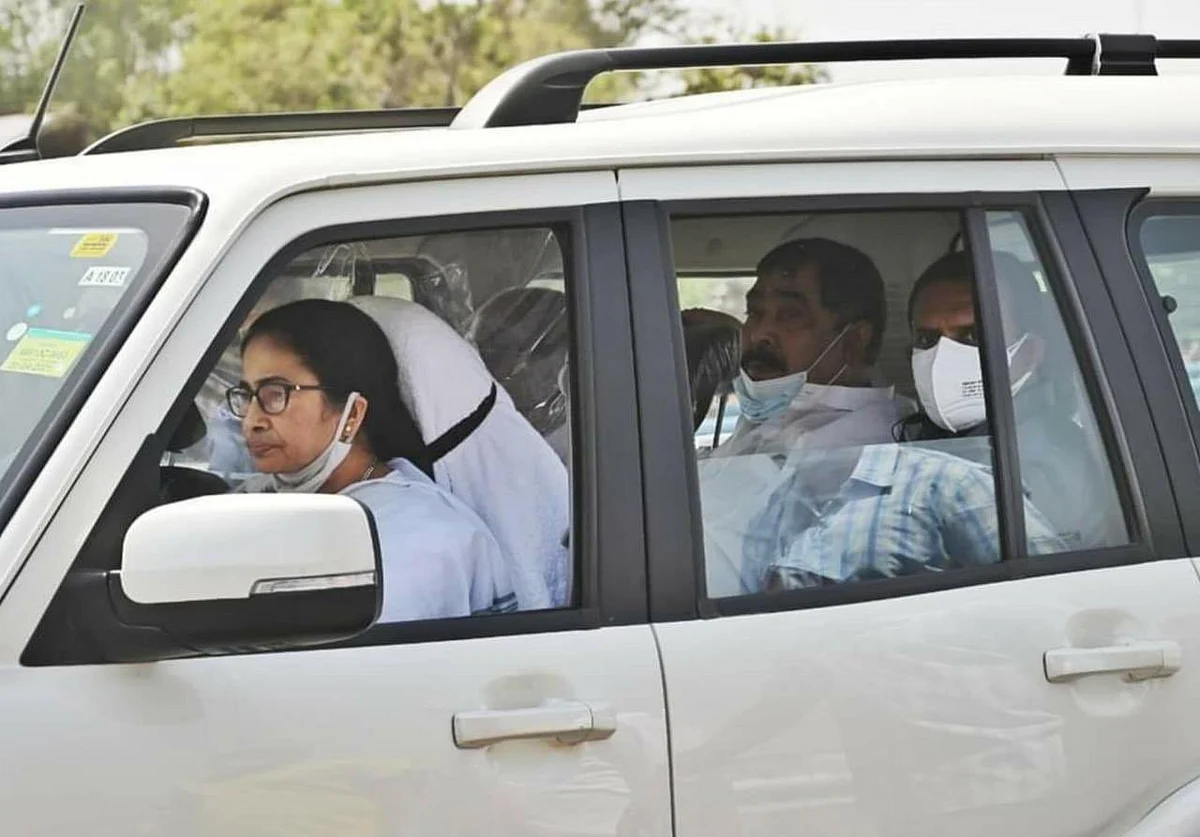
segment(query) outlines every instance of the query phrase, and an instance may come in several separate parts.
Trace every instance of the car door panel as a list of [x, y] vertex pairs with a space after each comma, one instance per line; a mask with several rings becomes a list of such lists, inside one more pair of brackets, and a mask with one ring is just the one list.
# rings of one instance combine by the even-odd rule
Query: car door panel
[[[111, 412], [112, 425], [93, 428], [92, 446], [68, 452], [87, 464], [55, 510], [0, 608], [0, 706], [11, 723], [8, 756], [0, 773], [0, 800], [11, 831], [27, 834], [177, 835], [506, 834], [670, 834], [671, 825], [666, 718], [658, 654], [645, 614], [636, 455], [610, 453], [635, 450], [632, 417], [611, 419], [596, 399], [592, 387], [630, 385], [632, 343], [610, 308], [626, 313], [619, 231], [614, 173], [592, 173], [397, 184], [302, 194], [277, 203], [252, 220], [213, 272], [173, 273], [159, 302], [132, 333], [137, 353], [119, 352], [95, 395], [113, 400], [93, 407]], [[136, 452], [171, 409], [189, 370], [197, 369], [254, 278], [280, 250], [319, 225], [394, 224], [412, 216], [422, 223], [494, 213], [500, 227], [519, 222], [519, 212], [566, 206], [582, 245], [576, 252], [602, 287], [580, 286], [581, 323], [599, 315], [613, 322], [600, 336], [604, 351], [588, 344], [577, 357], [579, 419], [589, 438], [578, 457], [589, 475], [602, 455], [605, 485], [582, 490], [583, 599], [574, 611], [466, 619], [373, 644], [128, 664], [24, 667], [18, 661], [52, 596]], [[602, 740], [564, 742], [549, 736], [460, 750], [452, 733], [455, 713], [536, 709], [563, 701], [608, 708], [615, 732]], [[490, 620], [524, 619], [523, 627], [493, 628]], [[590, 533], [602, 526], [613, 532], [600, 543]]]
[[[781, 603], [708, 601], [702, 592], [701, 513], [694, 473], [688, 473], [689, 514], [647, 516], [662, 540], [696, 545], [686, 553], [652, 551], [650, 579], [679, 578], [693, 600], [685, 607], [677, 593], [652, 584], [651, 606], [667, 687], [678, 837], [721, 834], [1008, 835], [1121, 834], [1200, 773], [1200, 740], [1184, 721], [1200, 696], [1200, 680], [1190, 661], [1200, 650], [1200, 579], [1186, 555], [1163, 454], [1143, 395], [1124, 378], [1092, 390], [1093, 407], [1119, 422], [1109, 457], [1129, 471], [1130, 511], [1141, 532], [1129, 547], [1023, 560], [1026, 569], [986, 583], [915, 586], [900, 579], [849, 590], [819, 591]], [[622, 195], [642, 201], [643, 213], [684, 217], [929, 208], [967, 191], [962, 207], [1029, 205], [1043, 257], [1067, 287], [1058, 300], [1072, 322], [1072, 345], [1086, 374], [1130, 374], [1136, 349], [1124, 341], [1111, 300], [1085, 238], [1054, 239], [1063, 214], [1073, 212], [1065, 182], [1051, 162], [909, 161], [903, 163], [762, 165], [621, 173]], [[675, 284], [674, 271], [628, 227], [631, 292], [651, 298], [654, 285]], [[1110, 670], [1051, 684], [1045, 668], [1047, 651], [1076, 664], [1116, 670], [1139, 666], [1161, 650], [1182, 663], [1174, 673]], [[659, 321], [646, 316], [634, 331], [639, 359], [678, 353]], [[689, 404], [642, 433], [670, 453], [692, 441], [670, 435], [688, 429]], [[643, 394], [688, 384], [682, 381], [638, 381]], [[644, 472], [651, 474], [667, 459], [660, 450], [646, 450]]]
[[[1030, 579], [843, 606], [656, 626], [669, 690], [679, 834], [796, 834], [927, 835], [1090, 834], [1129, 812], [1125, 806], [1148, 790], [1186, 781], [1195, 765], [1184, 754], [1200, 752], [1200, 734], [1176, 720], [1189, 714], [1200, 676], [1188, 659], [1200, 652], [1200, 621], [1194, 568], [1187, 559]], [[1046, 682], [1042, 656], [1050, 649], [1095, 647], [1168, 639], [1183, 647], [1184, 667], [1171, 677], [1129, 683], [1119, 674], [1099, 674], [1059, 685]]]
[[[38, 818], [22, 822], [22, 834], [351, 834], [566, 834], [669, 833], [665, 732], [657, 654], [648, 628], [632, 627], [357, 649], [317, 650], [114, 666], [30, 669], [6, 678], [3, 698], [16, 716], [47, 719], [28, 726], [28, 734], [11, 736], [3, 784], [11, 813], [40, 799]], [[450, 724], [453, 712], [535, 705], [554, 700], [608, 701], [615, 711], [616, 732], [609, 740], [570, 745], [545, 740], [504, 742], [479, 751], [456, 749]]]

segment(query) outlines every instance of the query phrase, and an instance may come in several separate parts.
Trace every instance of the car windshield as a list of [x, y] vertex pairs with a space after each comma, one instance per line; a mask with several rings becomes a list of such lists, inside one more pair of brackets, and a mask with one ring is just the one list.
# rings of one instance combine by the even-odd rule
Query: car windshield
[[116, 321], [160, 270], [184, 228], [191, 210], [181, 205], [156, 202], [0, 208], [0, 499], [10, 500], [16, 476], [58, 420], [68, 421], [82, 383], [101, 355], [100, 346], [113, 334]]

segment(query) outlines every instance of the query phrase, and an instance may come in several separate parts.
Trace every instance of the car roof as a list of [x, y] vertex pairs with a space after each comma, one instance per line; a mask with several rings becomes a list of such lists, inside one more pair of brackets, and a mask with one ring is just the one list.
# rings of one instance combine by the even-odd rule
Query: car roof
[[321, 186], [394, 181], [448, 175], [526, 172], [673, 164], [794, 160], [1013, 157], [1075, 154], [1200, 153], [1200, 76], [1027, 76], [937, 78], [800, 86], [691, 96], [584, 111], [577, 123], [508, 128], [438, 128], [265, 140], [74, 157], [5, 166], [0, 181], [0, 194], [113, 187], [190, 187], [204, 192], [214, 201], [270, 197]]

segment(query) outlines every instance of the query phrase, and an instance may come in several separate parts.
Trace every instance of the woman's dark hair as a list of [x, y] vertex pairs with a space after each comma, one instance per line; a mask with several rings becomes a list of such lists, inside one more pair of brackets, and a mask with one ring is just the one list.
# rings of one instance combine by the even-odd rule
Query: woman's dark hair
[[316, 299], [307, 299], [286, 304], [263, 314], [250, 326], [242, 342], [242, 352], [255, 339], [264, 337], [293, 352], [329, 392], [324, 394], [335, 407], [342, 407], [351, 392], [357, 392], [370, 402], [363, 430], [373, 455], [384, 461], [403, 457], [427, 473], [431, 472], [426, 445], [411, 413], [399, 395], [397, 363], [386, 335], [371, 317], [348, 303]]

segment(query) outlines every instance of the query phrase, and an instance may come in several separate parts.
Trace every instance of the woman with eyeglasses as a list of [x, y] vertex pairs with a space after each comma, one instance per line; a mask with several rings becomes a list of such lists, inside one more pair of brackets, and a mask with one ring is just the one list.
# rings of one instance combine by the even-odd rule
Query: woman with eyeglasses
[[242, 380], [227, 392], [228, 409], [241, 420], [248, 451], [260, 475], [246, 482], [241, 491], [342, 493], [356, 498], [372, 511], [382, 550], [384, 602], [380, 622], [444, 618], [517, 609], [500, 548], [488, 529], [474, 512], [431, 479], [426, 445], [399, 392], [396, 361], [385, 334], [369, 316], [347, 303], [310, 299], [283, 305], [256, 318], [242, 341]]

